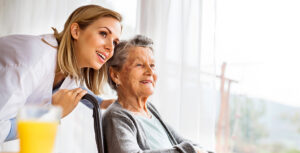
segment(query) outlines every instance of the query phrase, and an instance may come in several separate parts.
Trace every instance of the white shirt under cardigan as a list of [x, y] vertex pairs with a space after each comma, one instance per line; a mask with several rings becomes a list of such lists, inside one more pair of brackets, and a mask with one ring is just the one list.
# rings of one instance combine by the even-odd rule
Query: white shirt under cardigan
[[[57, 46], [57, 42], [53, 35], [29, 36], [31, 35], [10, 35], [12, 36], [1, 37], [0, 40], [0, 130], [0, 144], [4, 141], [8, 134], [11, 127], [10, 119], [16, 116], [18, 110], [25, 105], [32, 104], [42, 105], [49, 104], [51, 101], [53, 84], [54, 80], [57, 56], [57, 49], [54, 47]], [[67, 77], [62, 85], [62, 88], [72, 89], [79, 86], [74, 85], [75, 81]]]
[[172, 148], [172, 145], [167, 133], [167, 132], [163, 126], [157, 118], [150, 112], [152, 114], [150, 119], [144, 116], [138, 115], [133, 115], [141, 124], [144, 131], [145, 131], [145, 135], [148, 143], [149, 145], [150, 150], [155, 150]]

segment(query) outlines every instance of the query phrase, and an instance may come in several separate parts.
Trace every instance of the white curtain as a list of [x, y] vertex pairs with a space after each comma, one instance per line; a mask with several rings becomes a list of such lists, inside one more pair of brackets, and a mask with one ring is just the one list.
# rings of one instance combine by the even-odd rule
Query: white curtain
[[202, 71], [214, 74], [214, 1], [186, 0], [143, 0], [138, 3], [137, 23], [138, 33], [146, 35], [153, 39], [155, 44], [155, 53], [158, 75], [158, 81], [155, 94], [151, 101], [158, 107], [164, 119], [184, 136], [195, 141], [209, 150], [214, 151], [215, 137], [215, 115], [216, 103], [218, 99], [214, 85], [215, 76], [209, 77], [202, 75]]
[[52, 33], [51, 27], [55, 27], [59, 30], [63, 30], [63, 25], [67, 18], [73, 10], [82, 5], [92, 3], [91, 0], [82, 1], [84, 0], [53, 0], [49, 1], [31, 0], [0, 0], [0, 23], [1, 21], [0, 28], [0, 36], [11, 34], [37, 34]]

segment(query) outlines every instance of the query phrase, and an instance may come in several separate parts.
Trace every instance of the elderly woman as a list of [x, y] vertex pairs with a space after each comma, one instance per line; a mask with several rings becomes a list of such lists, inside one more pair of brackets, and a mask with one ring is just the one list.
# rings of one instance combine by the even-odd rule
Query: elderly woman
[[154, 92], [157, 76], [155, 69], [155, 64], [152, 45], [152, 40], [144, 36], [140, 36], [140, 35], [131, 40], [122, 42], [115, 48], [114, 55], [111, 60], [108, 61], [108, 68], [109, 84], [118, 93], [118, 98], [116, 102], [111, 105], [105, 113], [103, 118], [104, 132], [106, 152], [111, 153], [140, 153], [144, 152], [151, 153], [198, 153], [207, 152], [201, 150], [199, 146], [179, 136], [171, 127], [167, 125], [153, 105], [147, 100]]

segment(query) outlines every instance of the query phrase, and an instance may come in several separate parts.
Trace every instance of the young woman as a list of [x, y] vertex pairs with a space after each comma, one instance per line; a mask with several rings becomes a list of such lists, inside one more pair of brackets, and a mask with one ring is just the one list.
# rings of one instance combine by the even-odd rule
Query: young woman
[[[107, 77], [105, 70], [107, 60], [112, 57], [115, 45], [118, 44], [121, 33], [121, 23], [122, 18], [120, 14], [114, 11], [95, 5], [87, 5], [76, 9], [69, 17], [65, 24], [63, 31], [59, 33], [53, 28], [55, 34], [49, 35], [34, 36], [26, 35], [13, 35], [0, 38], [0, 120], [0, 144], [5, 141], [10, 140], [15, 138], [16, 123], [15, 118], [18, 110], [25, 105], [30, 104], [44, 105], [49, 104], [61, 106], [63, 109], [63, 116], [68, 115], [76, 106], [81, 99], [88, 92], [78, 87], [84, 84], [87, 88], [96, 94], [101, 92], [102, 86]], [[64, 89], [58, 90], [62, 85]]]

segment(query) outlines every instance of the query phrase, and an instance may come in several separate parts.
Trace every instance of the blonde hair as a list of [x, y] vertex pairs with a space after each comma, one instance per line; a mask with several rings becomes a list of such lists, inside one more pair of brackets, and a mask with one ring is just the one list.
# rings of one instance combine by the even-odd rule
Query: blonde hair
[[70, 28], [72, 23], [78, 23], [79, 27], [83, 30], [95, 21], [102, 17], [110, 17], [114, 18], [120, 22], [122, 21], [122, 16], [118, 13], [109, 9], [96, 5], [87, 5], [78, 8], [70, 15], [68, 19], [65, 23], [64, 28], [62, 32], [58, 33], [56, 29], [52, 28], [54, 31], [54, 35], [58, 42], [57, 67], [57, 72], [61, 72], [73, 78], [81, 83], [84, 81], [88, 89], [89, 89], [96, 94], [99, 94], [103, 92], [103, 86], [107, 81], [106, 64], [103, 65], [100, 70], [95, 70], [91, 68], [84, 68], [80, 69], [77, 64], [76, 59], [74, 52], [74, 40], [71, 34]]

